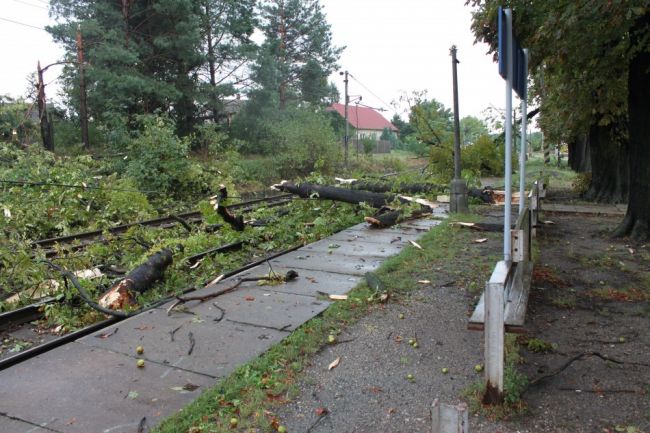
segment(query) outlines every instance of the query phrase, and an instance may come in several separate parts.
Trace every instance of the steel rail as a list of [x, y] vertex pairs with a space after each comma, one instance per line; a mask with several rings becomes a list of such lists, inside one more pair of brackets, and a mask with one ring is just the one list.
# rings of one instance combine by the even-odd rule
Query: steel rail
[[[200, 211], [190, 211], [182, 213], [156, 218], [133, 223], [129, 223], [116, 226], [103, 230], [96, 230], [59, 237], [40, 240], [32, 242], [33, 247], [49, 248], [58, 243], [68, 243], [79, 240], [92, 239], [101, 237], [105, 231], [114, 234], [124, 233], [129, 229], [136, 226], [160, 226], [168, 223], [172, 225], [178, 224], [178, 218], [194, 222], [201, 219], [201, 215]], [[291, 194], [284, 194], [275, 196], [251, 200], [226, 206], [228, 209], [246, 212], [255, 208], [253, 205], [263, 202], [269, 203], [269, 207], [279, 206], [288, 203], [291, 199]]]

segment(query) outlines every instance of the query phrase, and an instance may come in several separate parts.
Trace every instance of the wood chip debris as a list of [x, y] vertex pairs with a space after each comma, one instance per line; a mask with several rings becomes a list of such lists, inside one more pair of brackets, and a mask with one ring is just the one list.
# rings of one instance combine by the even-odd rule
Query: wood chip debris
[[348, 296], [347, 295], [343, 295], [331, 294], [327, 297], [331, 300], [347, 300], [348, 298]]
[[487, 242], [488, 239], [486, 238], [478, 238], [480, 239], [476, 239], [475, 238], [474, 243], [483, 243]]
[[410, 244], [417, 248], [421, 250], [423, 249], [417, 242], [410, 240], [409, 239]]
[[335, 368], [340, 364], [341, 359], [342, 358], [338, 357], [328, 365], [328, 370], [331, 370]]
[[205, 285], [204, 287], [207, 287], [218, 283], [224, 278], [224, 274], [221, 274], [216, 278]]

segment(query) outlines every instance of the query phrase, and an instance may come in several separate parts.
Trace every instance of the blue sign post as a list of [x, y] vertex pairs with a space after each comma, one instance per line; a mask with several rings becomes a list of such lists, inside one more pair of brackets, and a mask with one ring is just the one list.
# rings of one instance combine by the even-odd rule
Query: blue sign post
[[[512, 170], [512, 90], [514, 89], [522, 100], [522, 159], [520, 159], [520, 213], [523, 209], [525, 169], [525, 123], [526, 109], [525, 105], [527, 81], [527, 52], [521, 49], [512, 32], [512, 13], [510, 9], [504, 9], [498, 7], [498, 45], [499, 73], [506, 81], [505, 142], [505, 185], [504, 226], [503, 230], [504, 240], [504, 260], [498, 264], [493, 276], [507, 273], [512, 261], [511, 252], [511, 232]], [[505, 296], [504, 289], [500, 284], [492, 284], [488, 282], [485, 293], [485, 312], [484, 316], [485, 344], [485, 363], [486, 397], [495, 391], [497, 400], [501, 399], [503, 395], [505, 326], [504, 325]]]

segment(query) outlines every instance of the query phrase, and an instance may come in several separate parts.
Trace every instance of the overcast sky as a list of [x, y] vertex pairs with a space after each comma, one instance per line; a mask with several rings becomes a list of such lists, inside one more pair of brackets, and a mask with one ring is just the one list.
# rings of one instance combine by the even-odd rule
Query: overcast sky
[[[363, 104], [388, 110], [383, 114], [389, 119], [395, 111], [391, 105], [404, 91], [427, 90], [430, 98], [435, 98], [451, 109], [453, 100], [450, 47], [455, 44], [458, 49], [459, 109], [461, 118], [467, 115], [479, 116], [490, 105], [500, 108], [504, 106], [504, 84], [484, 44], [473, 45], [474, 37], [470, 30], [471, 10], [464, 5], [464, 0], [321, 0], [332, 28], [334, 43], [339, 46], [346, 46], [339, 63], [342, 70], [348, 70], [354, 78], [349, 80], [350, 95], [361, 95]], [[62, 57], [62, 50], [52, 42], [48, 32], [25, 25], [42, 28], [49, 23], [46, 0], [0, 0], [0, 29], [2, 64], [0, 71], [0, 94], [23, 96], [27, 90], [27, 76], [36, 69], [38, 59], [44, 65], [57, 61]], [[56, 79], [61, 67], [55, 67], [46, 72], [45, 82], [49, 83]], [[331, 78], [338, 86], [343, 96], [343, 78], [334, 73]], [[54, 81], [46, 91], [53, 96], [56, 89]], [[16, 21], [26, 25], [16, 24], [5, 20]]]

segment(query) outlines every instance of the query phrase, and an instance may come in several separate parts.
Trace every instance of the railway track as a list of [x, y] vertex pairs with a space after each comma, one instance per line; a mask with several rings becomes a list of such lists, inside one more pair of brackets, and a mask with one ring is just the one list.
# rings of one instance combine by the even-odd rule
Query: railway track
[[[45, 317], [45, 308], [50, 304], [62, 301], [49, 297], [38, 301], [33, 304], [0, 314], [0, 370], [4, 369], [104, 328], [123, 319], [118, 317], [112, 317], [84, 328], [62, 335], [57, 335], [48, 330], [41, 329], [38, 322]], [[46, 249], [46, 254], [56, 255], [57, 251], [51, 248], [58, 245], [64, 245], [67, 251], [77, 250], [96, 242], [106, 242], [101, 229], [62, 237], [46, 239], [33, 242], [34, 246]], [[107, 230], [111, 234], [119, 235], [136, 226], [155, 227], [173, 226], [181, 223], [179, 219], [186, 223], [198, 223], [202, 220], [200, 212], [192, 211], [113, 227]], [[231, 211], [241, 213], [249, 212], [261, 206], [268, 207], [283, 206], [291, 201], [291, 193], [249, 200], [226, 206]], [[209, 249], [185, 258], [189, 265], [195, 264], [205, 257], [218, 254], [224, 254], [241, 249], [245, 242], [239, 241]], [[251, 262], [225, 273], [225, 277], [231, 276], [295, 249], [300, 245], [294, 247], [266, 255], [262, 258]], [[154, 308], [174, 298], [171, 296], [158, 301], [152, 306], [143, 310]]]
[[[44, 309], [47, 304], [59, 302], [53, 298], [46, 298], [28, 306], [8, 312], [0, 314], [0, 339], [3, 343], [0, 353], [0, 371], [53, 349], [109, 326], [125, 318], [111, 317], [78, 330], [62, 335], [54, 335], [40, 330], [37, 321], [44, 318]], [[242, 266], [223, 273], [224, 279], [264, 263], [270, 260], [299, 248], [302, 245], [297, 245], [290, 248], [268, 254], [262, 258], [248, 263]], [[188, 258], [196, 261], [203, 257], [220, 252], [226, 253], [238, 247], [237, 242], [197, 254]], [[157, 307], [166, 302], [172, 300], [175, 296], [169, 296], [158, 301], [151, 307], [143, 308], [141, 313]], [[12, 352], [11, 345], [27, 346], [23, 349]], [[182, 293], [187, 293], [195, 289], [191, 288]]]
[[[57, 245], [65, 245], [65, 251], [76, 251], [96, 242], [105, 242], [104, 231], [114, 235], [119, 235], [124, 233], [133, 227], [139, 226], [144, 227], [159, 227], [168, 228], [180, 224], [195, 224], [200, 223], [202, 219], [200, 211], [190, 211], [186, 212], [137, 222], [119, 225], [103, 230], [96, 230], [59, 237], [44, 239], [32, 242], [33, 248], [41, 248], [45, 250], [45, 254], [48, 259], [57, 255], [58, 251], [53, 248]], [[249, 200], [238, 203], [225, 206], [228, 210], [235, 212], [244, 213], [249, 212], [261, 206], [268, 207], [273, 207], [285, 205], [292, 200], [292, 194], [283, 194], [274, 196]]]

